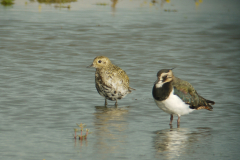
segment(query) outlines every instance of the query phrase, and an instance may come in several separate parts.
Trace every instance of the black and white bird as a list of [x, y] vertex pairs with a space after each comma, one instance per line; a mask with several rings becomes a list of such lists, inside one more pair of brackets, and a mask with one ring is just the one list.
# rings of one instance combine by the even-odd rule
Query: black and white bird
[[154, 99], [158, 107], [164, 111], [170, 114], [170, 126], [172, 123], [173, 119], [173, 115], [178, 115], [178, 119], [177, 121], [179, 127], [180, 123], [180, 116], [188, 114], [195, 110], [206, 109], [210, 111], [214, 108], [210, 105], [214, 105], [215, 103], [214, 101], [208, 100], [199, 95], [197, 92], [189, 82], [182, 80], [178, 78], [173, 75], [172, 69], [161, 69], [157, 74], [157, 79], [153, 86], [152, 93]]

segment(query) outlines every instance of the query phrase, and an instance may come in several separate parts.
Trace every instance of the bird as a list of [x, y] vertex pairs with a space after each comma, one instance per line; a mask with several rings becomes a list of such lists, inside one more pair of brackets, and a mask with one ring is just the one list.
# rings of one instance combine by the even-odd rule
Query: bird
[[129, 78], [125, 71], [123, 70], [119, 67], [111, 63], [110, 59], [108, 57], [104, 56], [97, 56], [93, 61], [93, 63], [87, 68], [92, 67], [96, 68], [95, 77], [95, 86], [99, 94], [105, 98], [105, 106], [107, 106], [107, 100], [116, 101], [115, 106], [117, 106], [117, 100], [124, 98], [127, 94], [131, 93], [132, 90], [136, 90], [133, 88], [129, 87]]
[[180, 126], [180, 116], [188, 114], [195, 110], [206, 109], [210, 111], [214, 108], [210, 105], [214, 105], [215, 103], [214, 101], [208, 100], [199, 95], [192, 85], [188, 82], [174, 76], [172, 70], [174, 69], [163, 69], [157, 72], [157, 79], [154, 84], [152, 91], [152, 95], [157, 106], [164, 111], [169, 114], [170, 114], [170, 121], [169, 125], [172, 125], [173, 118], [173, 114], [178, 116], [177, 125]]

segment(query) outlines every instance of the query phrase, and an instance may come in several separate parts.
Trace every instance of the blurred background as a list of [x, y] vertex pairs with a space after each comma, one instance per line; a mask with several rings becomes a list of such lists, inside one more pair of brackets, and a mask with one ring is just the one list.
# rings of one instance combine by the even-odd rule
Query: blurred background
[[[86, 0], [0, 0], [0, 134], [0, 159], [8, 160], [17, 159], [32, 160], [37, 159], [44, 160], [57, 159], [61, 160], [72, 159], [130, 159], [134, 160], [145, 159], [238, 159], [240, 143], [240, 104], [239, 100], [240, 92], [239, 76], [240, 62], [240, 1], [234, 0]], [[181, 126], [177, 127], [177, 116], [174, 116], [173, 127], [168, 126], [170, 116], [158, 108], [154, 102], [151, 91], [159, 69], [174, 68], [174, 75], [191, 83], [201, 96], [216, 102], [212, 112], [205, 110], [194, 111], [190, 114], [181, 117]], [[104, 108], [104, 98], [99, 95], [95, 89], [94, 68], [87, 68], [92, 62], [95, 57], [101, 55], [107, 56], [116, 65], [126, 71], [130, 80], [130, 87], [137, 89], [118, 102], [118, 108], [113, 107], [115, 102], [109, 101], [109, 105]], [[84, 123], [86, 127], [91, 133], [86, 140], [74, 139], [74, 128], [78, 128], [76, 124]]]

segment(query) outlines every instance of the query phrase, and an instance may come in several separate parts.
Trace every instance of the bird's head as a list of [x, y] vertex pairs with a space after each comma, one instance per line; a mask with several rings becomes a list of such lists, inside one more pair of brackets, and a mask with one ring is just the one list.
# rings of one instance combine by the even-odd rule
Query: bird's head
[[172, 69], [164, 69], [160, 70], [157, 74], [157, 79], [154, 84], [155, 84], [157, 88], [159, 88], [163, 86], [163, 84], [170, 82], [173, 80], [173, 74]]
[[93, 61], [93, 62], [89, 67], [88, 65], [88, 69], [90, 67], [98, 68], [102, 68], [107, 66], [112, 63], [110, 62], [112, 61], [108, 60], [110, 59], [104, 56], [97, 56]]

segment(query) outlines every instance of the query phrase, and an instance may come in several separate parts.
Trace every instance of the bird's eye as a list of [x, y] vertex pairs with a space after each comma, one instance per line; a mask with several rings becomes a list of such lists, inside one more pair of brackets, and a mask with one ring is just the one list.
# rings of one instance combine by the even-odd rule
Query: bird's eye
[[98, 63], [101, 63], [103, 61], [99, 60]]
[[167, 79], [167, 76], [163, 76], [165, 77], [162, 77], [164, 83]]

